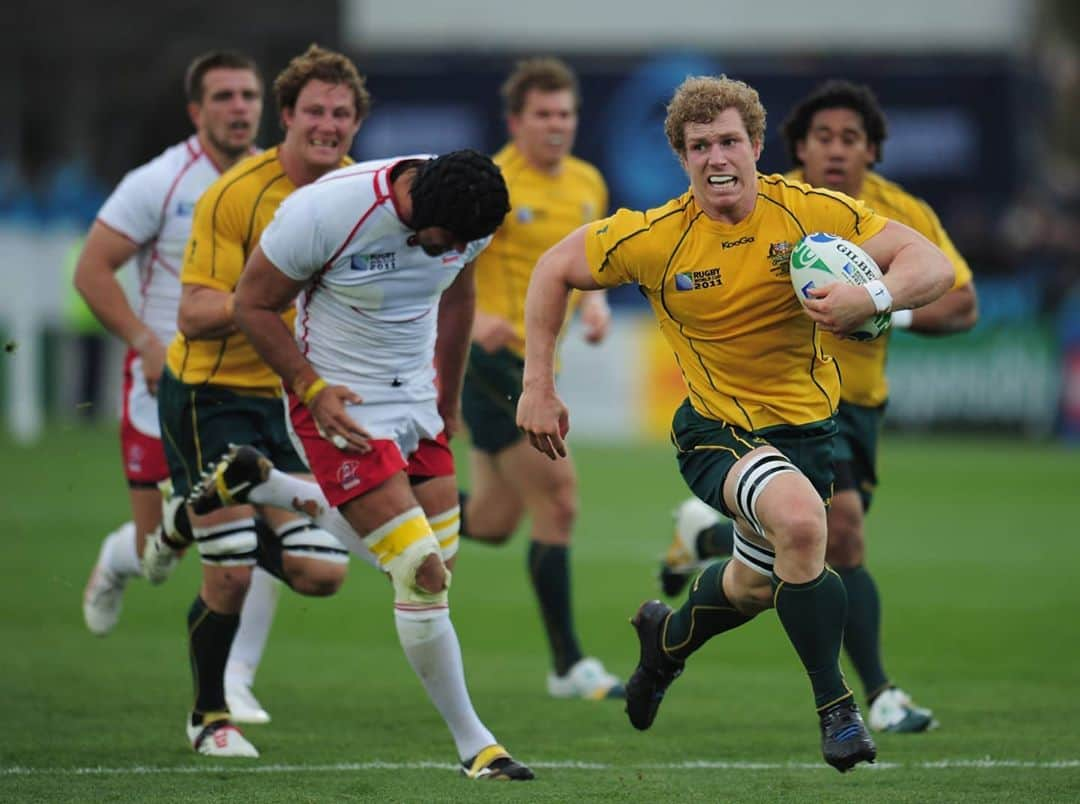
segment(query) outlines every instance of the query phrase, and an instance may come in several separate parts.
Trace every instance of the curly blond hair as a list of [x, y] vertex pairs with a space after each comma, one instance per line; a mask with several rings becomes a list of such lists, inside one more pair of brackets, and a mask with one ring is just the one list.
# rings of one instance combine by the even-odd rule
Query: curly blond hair
[[685, 155], [685, 124], [690, 123], [709, 123], [724, 110], [733, 108], [738, 111], [752, 143], [757, 144], [764, 142], [766, 111], [760, 100], [758, 92], [746, 83], [723, 76], [689, 76], [676, 90], [668, 106], [664, 129], [670, 145], [681, 160]]
[[286, 108], [293, 109], [304, 86], [312, 80], [318, 80], [331, 84], [343, 84], [353, 91], [357, 121], [363, 121], [369, 112], [371, 100], [365, 85], [365, 79], [359, 73], [352, 61], [342, 54], [312, 44], [304, 53], [293, 58], [276, 78], [273, 85], [279, 113]]

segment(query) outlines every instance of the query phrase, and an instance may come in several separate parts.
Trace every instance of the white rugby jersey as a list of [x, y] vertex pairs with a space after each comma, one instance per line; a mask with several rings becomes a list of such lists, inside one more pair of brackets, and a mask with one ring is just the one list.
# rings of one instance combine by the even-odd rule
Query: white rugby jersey
[[394, 165], [404, 160], [432, 158], [420, 155], [364, 162], [337, 170], [294, 192], [283, 203], [261, 237], [261, 247], [271, 263], [293, 280], [312, 280], [299, 297], [295, 331], [298, 344], [317, 372], [330, 383], [347, 385], [363, 397], [365, 403], [416, 402], [434, 400], [434, 354], [439, 296], [490, 241], [490, 237], [468, 243], [463, 254], [452, 250], [436, 257], [428, 256], [419, 245], [409, 245], [414, 232], [402, 223], [392, 198], [389, 174]]
[[175, 335], [181, 285], [179, 277], [184, 250], [190, 233], [195, 202], [220, 175], [220, 171], [205, 153], [196, 134], [185, 141], [170, 147], [157, 157], [128, 173], [105, 202], [98, 214], [98, 220], [140, 246], [136, 258], [139, 297], [135, 311], [138, 317], [149, 326], [162, 343], [168, 344]]

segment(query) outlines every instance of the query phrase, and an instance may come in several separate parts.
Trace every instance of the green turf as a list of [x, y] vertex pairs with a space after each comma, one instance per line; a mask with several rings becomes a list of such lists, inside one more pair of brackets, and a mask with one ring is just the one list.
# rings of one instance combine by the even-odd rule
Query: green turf
[[[524, 537], [501, 549], [464, 544], [451, 596], [472, 692], [480, 715], [513, 752], [538, 770], [535, 784], [511, 786], [470, 783], [452, 774], [453, 743], [404, 660], [395, 638], [386, 584], [359, 563], [336, 599], [314, 601], [285, 593], [256, 689], [274, 723], [246, 730], [262, 753], [260, 760], [206, 761], [188, 749], [180, 726], [191, 700], [184, 633], [186, 611], [197, 587], [198, 566], [190, 559], [162, 589], [132, 583], [120, 627], [106, 639], [91, 638], [82, 625], [79, 595], [103, 535], [127, 516], [114, 433], [57, 428], [41, 445], [26, 450], [1, 441], [3, 583], [0, 587], [0, 678], [3, 682], [0, 748], [0, 800], [7, 801], [488, 801], [1076, 801], [1080, 790], [1080, 452], [1025, 443], [891, 438], [883, 444], [882, 486], [870, 522], [870, 562], [884, 594], [887, 667], [894, 678], [937, 712], [943, 727], [929, 735], [879, 737], [881, 767], [842, 776], [821, 764], [808, 684], [772, 613], [705, 646], [672, 689], [651, 732], [636, 733], [616, 702], [556, 702], [545, 695], [546, 651], [524, 567]], [[671, 508], [685, 493], [667, 447], [578, 450], [583, 507], [573, 559], [578, 626], [584, 647], [624, 675], [636, 661], [636, 641], [626, 620], [643, 598], [655, 595], [655, 560], [668, 541]]]

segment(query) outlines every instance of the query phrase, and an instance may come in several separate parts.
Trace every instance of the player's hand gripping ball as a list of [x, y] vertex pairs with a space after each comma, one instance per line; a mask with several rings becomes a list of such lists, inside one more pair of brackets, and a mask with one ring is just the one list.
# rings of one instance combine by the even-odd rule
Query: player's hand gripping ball
[[[876, 279], [882, 279], [882, 272], [872, 258], [856, 245], [835, 235], [819, 232], [806, 235], [793, 249], [790, 259], [790, 278], [799, 303], [805, 305], [809, 289], [839, 282], [860, 286]], [[876, 314], [868, 318], [854, 330], [842, 337], [862, 341], [874, 340], [890, 327], [890, 314], [886, 312]]]

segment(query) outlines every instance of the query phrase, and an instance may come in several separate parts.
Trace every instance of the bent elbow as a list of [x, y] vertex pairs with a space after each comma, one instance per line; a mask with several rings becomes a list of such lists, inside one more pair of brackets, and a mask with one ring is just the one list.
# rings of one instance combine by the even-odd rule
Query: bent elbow
[[204, 334], [204, 330], [199, 324], [196, 318], [184, 310], [184, 305], [181, 304], [177, 317], [177, 330], [186, 338], [190, 340], [195, 340], [201, 338]]

